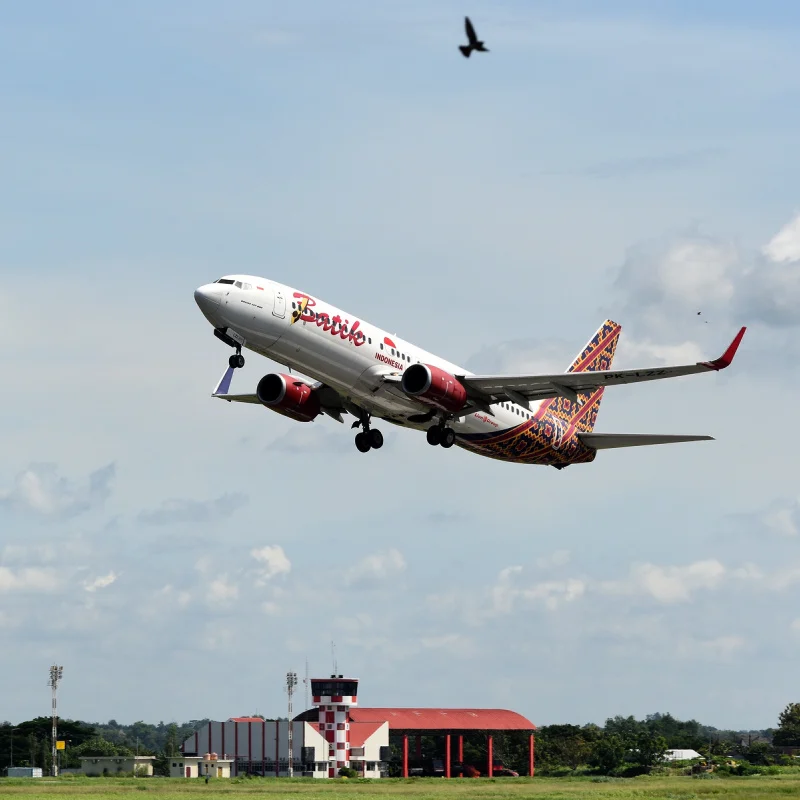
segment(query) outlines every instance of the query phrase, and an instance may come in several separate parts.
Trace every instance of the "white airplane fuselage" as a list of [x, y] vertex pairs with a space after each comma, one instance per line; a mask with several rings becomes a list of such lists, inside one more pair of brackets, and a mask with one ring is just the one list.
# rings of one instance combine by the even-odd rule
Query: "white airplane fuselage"
[[[384, 383], [383, 376], [393, 373], [400, 375], [415, 362], [433, 365], [452, 374], [467, 375], [472, 373], [364, 320], [297, 289], [256, 276], [230, 275], [231, 284], [214, 283], [205, 285], [195, 291], [196, 302], [209, 323], [216, 328], [231, 328], [244, 339], [243, 347], [327, 385], [371, 415], [421, 430], [427, 429], [431, 424], [407, 422], [407, 417], [420, 414], [420, 404], [405, 394], [398, 384]], [[489, 434], [513, 427], [532, 417], [542, 403], [532, 403], [530, 411], [509, 402], [491, 406], [494, 418], [481, 410], [451, 423], [457, 434]], [[292, 314], [298, 310], [304, 303], [304, 312], [296, 320]]]

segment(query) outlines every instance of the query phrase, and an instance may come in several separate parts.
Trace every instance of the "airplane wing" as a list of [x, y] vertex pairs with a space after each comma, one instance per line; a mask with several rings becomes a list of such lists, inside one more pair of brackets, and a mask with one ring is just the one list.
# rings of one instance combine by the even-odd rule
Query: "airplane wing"
[[723, 355], [715, 360], [688, 365], [657, 367], [647, 369], [579, 371], [547, 375], [478, 375], [456, 376], [472, 396], [477, 395], [494, 402], [506, 400], [527, 406], [527, 402], [562, 396], [576, 402], [578, 394], [589, 394], [604, 386], [633, 383], [670, 378], [710, 371], [719, 371], [728, 367], [732, 361], [747, 328], [742, 327]]
[[[311, 384], [312, 390], [318, 393], [320, 400], [320, 406], [323, 413], [343, 423], [342, 413], [348, 413], [338, 393], [329, 386], [322, 383]], [[229, 391], [234, 369], [229, 367], [223, 375], [213, 393], [212, 397], [218, 398], [231, 402], [238, 402], [256, 404], [261, 404], [256, 393], [240, 394], [230, 394]]]

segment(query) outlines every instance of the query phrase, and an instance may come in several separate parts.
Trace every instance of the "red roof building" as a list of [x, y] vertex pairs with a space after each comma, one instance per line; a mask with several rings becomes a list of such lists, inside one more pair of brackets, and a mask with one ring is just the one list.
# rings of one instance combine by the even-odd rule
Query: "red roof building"
[[[409, 736], [416, 736], [417, 761], [421, 759], [421, 736], [436, 733], [445, 735], [445, 750], [444, 769], [445, 777], [451, 777], [452, 758], [451, 737], [456, 736], [457, 764], [463, 765], [463, 734], [482, 732], [486, 734], [487, 754], [487, 775], [493, 775], [495, 771], [493, 752], [493, 733], [498, 732], [516, 731], [529, 732], [529, 757], [528, 774], [534, 776], [534, 724], [518, 713], [502, 709], [393, 708], [371, 708], [353, 707], [348, 711], [353, 741], [359, 736], [361, 727], [367, 736], [379, 725], [387, 723], [392, 734], [402, 735], [402, 776], [409, 777]], [[317, 721], [317, 709], [310, 709], [294, 719], [309, 722]]]

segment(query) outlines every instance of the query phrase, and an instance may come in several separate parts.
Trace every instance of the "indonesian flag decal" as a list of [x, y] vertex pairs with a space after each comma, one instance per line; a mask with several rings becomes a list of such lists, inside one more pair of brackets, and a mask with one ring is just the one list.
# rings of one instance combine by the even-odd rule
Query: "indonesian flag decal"
[[388, 337], [384, 337], [384, 344], [388, 345], [389, 347], [396, 348], [396, 346], [394, 342]]

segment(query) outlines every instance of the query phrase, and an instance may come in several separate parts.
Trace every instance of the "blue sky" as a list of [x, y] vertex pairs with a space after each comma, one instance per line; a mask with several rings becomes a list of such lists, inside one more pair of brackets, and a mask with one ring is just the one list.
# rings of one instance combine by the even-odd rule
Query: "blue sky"
[[[359, 677], [366, 705], [508, 706], [538, 723], [603, 721], [608, 715], [667, 711], [723, 727], [768, 727], [794, 695], [800, 644], [800, 507], [796, 453], [800, 307], [799, 10], [787, 3], [618, 3], [409, 3], [242, 2], [30, 3], [3, 10], [0, 36], [3, 107], [0, 212], [0, 326], [6, 382], [0, 419], [0, 626], [4, 643], [4, 716], [15, 721], [48, 712], [46, 669], [64, 663], [61, 709], [68, 718], [132, 721], [281, 713], [286, 670], [327, 674], [335, 639], [340, 670]], [[627, 367], [718, 356], [743, 323], [749, 328], [734, 367], [722, 374], [608, 391], [599, 414], [598, 431], [712, 434], [715, 443], [603, 453], [593, 464], [557, 471], [496, 463], [456, 449], [433, 451], [419, 435], [389, 429], [380, 453], [358, 454], [348, 429], [326, 419], [305, 426], [252, 407], [234, 408], [208, 397], [228, 358], [193, 302], [193, 288], [228, 272], [253, 272], [295, 285], [479, 372], [563, 369], [607, 315], [624, 325], [616, 363]], [[457, 53], [467, 12], [492, 52], [466, 61]], [[275, 366], [252, 356], [235, 381], [244, 391]]]

